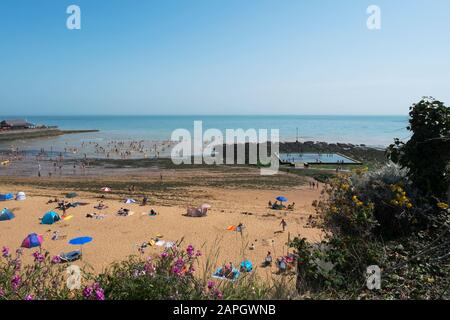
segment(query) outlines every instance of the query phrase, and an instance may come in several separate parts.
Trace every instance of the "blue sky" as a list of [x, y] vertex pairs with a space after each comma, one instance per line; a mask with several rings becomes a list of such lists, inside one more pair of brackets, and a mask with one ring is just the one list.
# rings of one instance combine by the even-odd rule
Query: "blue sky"
[[[450, 104], [450, 0], [339, 0], [132, 0], [128, 1], [114, 0], [1, 0], [0, 9], [0, 115], [119, 114], [407, 114], [409, 105], [425, 95], [431, 95]], [[67, 30], [66, 25], [66, 9], [71, 3], [81, 6], [82, 30]], [[381, 7], [382, 30], [368, 31], [366, 9], [371, 3]]]

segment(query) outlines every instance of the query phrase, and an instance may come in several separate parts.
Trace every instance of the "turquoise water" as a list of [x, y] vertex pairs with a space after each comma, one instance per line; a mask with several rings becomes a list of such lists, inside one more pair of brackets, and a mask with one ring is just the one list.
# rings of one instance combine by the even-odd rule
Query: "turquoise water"
[[57, 125], [63, 129], [100, 129], [99, 137], [108, 137], [114, 139], [128, 139], [165, 140], [169, 139], [172, 131], [178, 128], [193, 130], [193, 122], [197, 120], [203, 121], [203, 128], [216, 128], [222, 130], [240, 128], [247, 129], [251, 128], [260, 129], [279, 129], [282, 141], [295, 141], [298, 127], [300, 140], [310, 140], [332, 142], [364, 143], [374, 145], [386, 145], [392, 142], [394, 137], [404, 137], [408, 134], [406, 130], [408, 116], [402, 116], [67, 116], [50, 117], [40, 116], [38, 117], [26, 117], [30, 121], [37, 124]]
[[184, 128], [193, 132], [193, 122], [197, 120], [203, 121], [203, 129], [216, 128], [225, 133], [225, 129], [251, 129], [280, 129], [280, 141], [295, 141], [298, 132], [300, 141], [314, 141], [337, 142], [372, 145], [373, 146], [385, 146], [391, 143], [395, 137], [408, 138], [407, 125], [408, 116], [286, 116], [281, 116], [34, 116], [26, 117], [20, 116], [7, 118], [25, 118], [29, 121], [36, 124], [56, 125], [63, 129], [97, 129], [101, 132], [69, 135], [51, 138], [28, 141], [20, 143], [29, 148], [44, 146], [51, 146], [56, 149], [63, 145], [71, 145], [80, 141], [96, 141], [100, 143], [112, 140], [134, 140], [161, 141], [170, 139], [172, 131], [179, 128]]
[[279, 154], [279, 158], [282, 162], [291, 163], [309, 163], [313, 164], [315, 163], [328, 164], [326, 163], [333, 164], [337, 163], [348, 164], [353, 164], [357, 162], [345, 157], [338, 154], [329, 154], [307, 153], [283, 153]]

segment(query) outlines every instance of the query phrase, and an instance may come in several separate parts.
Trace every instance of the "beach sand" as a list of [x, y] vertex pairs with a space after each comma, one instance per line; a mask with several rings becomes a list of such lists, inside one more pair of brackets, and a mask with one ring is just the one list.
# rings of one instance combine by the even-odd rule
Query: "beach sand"
[[[43, 248], [54, 255], [79, 248], [68, 244], [69, 239], [81, 236], [91, 236], [94, 240], [83, 247], [83, 260], [75, 263], [79, 265], [87, 263], [98, 273], [114, 261], [121, 260], [132, 254], [139, 255], [138, 246], [159, 234], [167, 241], [177, 241], [183, 238], [183, 247], [191, 244], [203, 251], [199, 268], [203, 269], [203, 265], [210, 253], [219, 250], [217, 265], [231, 261], [238, 265], [244, 257], [259, 265], [270, 250], [274, 258], [287, 253], [286, 240], [299, 235], [306, 238], [311, 242], [321, 241], [321, 231], [306, 226], [308, 217], [315, 214], [311, 203], [320, 197], [320, 189], [311, 190], [307, 184], [273, 189], [262, 185], [257, 188], [235, 185], [215, 187], [211, 186], [187, 186], [169, 189], [163, 191], [141, 190], [134, 195], [108, 194], [104, 202], [109, 208], [97, 211], [94, 207], [100, 200], [100, 192], [77, 191], [78, 197], [66, 200], [73, 202], [88, 202], [88, 205], [68, 209], [66, 214], [74, 216], [70, 220], [58, 222], [52, 225], [41, 225], [39, 219], [48, 211], [53, 210], [61, 214], [60, 210], [55, 209], [56, 204], [46, 204], [48, 200], [57, 197], [61, 198], [69, 190], [51, 186], [58, 185], [58, 181], [53, 180], [47, 184], [39, 179], [33, 178], [9, 185], [8, 180], [3, 180], [0, 189], [0, 193], [24, 191], [27, 195], [26, 201], [1, 201], [0, 206], [10, 208], [16, 216], [14, 220], [0, 222], [0, 246], [7, 246], [12, 249], [18, 248], [25, 237], [30, 233], [35, 232], [44, 236]], [[177, 173], [164, 173], [166, 183], [175, 180], [207, 179], [210, 172], [201, 171]], [[282, 194], [296, 204], [293, 211], [268, 209], [267, 202]], [[212, 206], [206, 217], [196, 218], [183, 216], [188, 205], [198, 206], [205, 202]], [[118, 199], [133, 197], [137, 200], [141, 200], [140, 193], [147, 193], [152, 203], [146, 206], [135, 204], [125, 204]], [[226, 230], [228, 226], [242, 223], [246, 226], [242, 236], [237, 232]], [[134, 213], [126, 217], [116, 216], [117, 210], [122, 207], [128, 208]], [[146, 247], [145, 256], [162, 252], [161, 247]], [[257, 269], [260, 275], [270, 276], [277, 270], [273, 267], [266, 269]], [[87, 183], [83, 178], [76, 179], [64, 178], [64, 183], [80, 184]], [[107, 215], [101, 220], [86, 218], [86, 213], [94, 213]], [[99, 190], [106, 183], [104, 178], [88, 182], [97, 185]], [[25, 261], [31, 261], [31, 255], [36, 249], [25, 249]], [[287, 229], [283, 234], [280, 224], [282, 217], [288, 223]], [[53, 231], [58, 231], [61, 239], [55, 241], [51, 239]], [[160, 214], [152, 218], [147, 214], [152, 208]], [[148, 180], [152, 181], [160, 177], [140, 177], [140, 182]], [[254, 169], [248, 176], [256, 175], [258, 171]], [[247, 249], [253, 242], [255, 246], [254, 250]], [[113, 179], [125, 179], [109, 177], [109, 182]]]

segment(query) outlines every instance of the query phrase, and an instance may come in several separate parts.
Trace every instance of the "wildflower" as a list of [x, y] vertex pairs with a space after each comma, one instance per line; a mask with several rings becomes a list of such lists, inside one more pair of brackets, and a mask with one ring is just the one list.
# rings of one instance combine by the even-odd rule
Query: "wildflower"
[[161, 252], [161, 258], [163, 258], [163, 259], [168, 257], [168, 254], [165, 250], [162, 254]]
[[44, 261], [44, 256], [40, 253], [36, 251], [36, 252], [33, 253], [34, 261], [40, 263]]
[[215, 282], [213, 281], [208, 281], [207, 286], [209, 290], [213, 289], [215, 286]]
[[15, 260], [14, 258], [14, 265], [15, 271], [19, 271], [21, 269], [22, 263], [20, 258], [16, 258]]
[[19, 247], [16, 251], [16, 255], [19, 257], [23, 254], [23, 250], [20, 248]]
[[87, 299], [88, 299], [92, 296], [93, 290], [91, 286], [88, 286], [84, 288], [83, 293], [83, 297]]
[[29, 300], [34, 300], [33, 296], [30, 294], [28, 294], [25, 298], [24, 300], [31, 301]]
[[4, 297], [5, 295], [5, 294], [4, 290], [0, 287], [0, 297]]
[[449, 208], [449, 205], [448, 204], [443, 202], [439, 202], [438, 204], [437, 202], [437, 206], [441, 209], [445, 210]]
[[4, 246], [3, 246], [2, 251], [2, 255], [5, 259], [6, 258], [10, 256], [10, 252], [8, 247]]
[[51, 259], [51, 263], [53, 264], [57, 264], [61, 263], [61, 258], [59, 256], [55, 256]]
[[100, 284], [96, 282], [90, 286], [85, 287], [83, 291], [83, 297], [86, 299], [105, 300], [104, 290], [101, 288]]
[[11, 282], [13, 289], [13, 290], [17, 290], [20, 287], [22, 280], [20, 276], [16, 274], [12, 279]]
[[194, 247], [191, 245], [189, 245], [186, 250], [187, 253], [189, 257], [192, 257], [194, 252]]
[[151, 275], [155, 273], [156, 269], [156, 268], [151, 261], [148, 261], [144, 266], [144, 268], [145, 272]]
[[221, 293], [219, 290], [216, 290], [215, 295], [217, 299], [222, 299], [223, 297], [222, 291]]
[[196, 257], [200, 257], [202, 254], [200, 250], [197, 250], [195, 255]]
[[102, 288], [99, 288], [95, 290], [95, 296], [97, 300], [103, 300], [101, 301], [105, 300], [105, 297], [104, 292]]

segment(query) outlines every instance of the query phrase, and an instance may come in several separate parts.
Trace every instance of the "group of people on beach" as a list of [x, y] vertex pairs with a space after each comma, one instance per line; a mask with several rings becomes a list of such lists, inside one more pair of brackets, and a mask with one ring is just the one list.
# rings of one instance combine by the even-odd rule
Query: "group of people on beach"
[[319, 182], [313, 181], [309, 181], [309, 185], [310, 189], [319, 189]]

